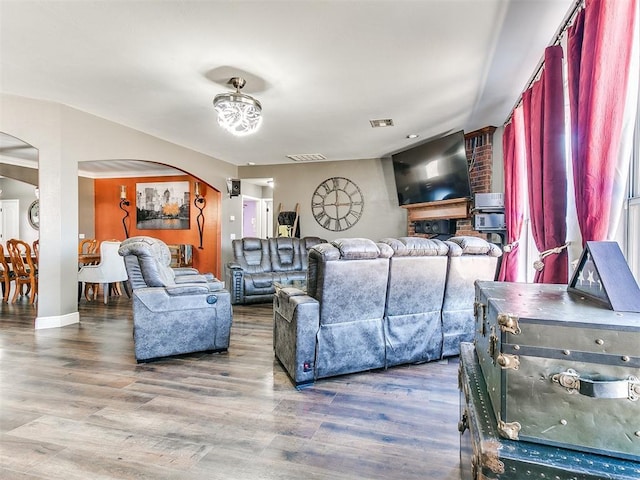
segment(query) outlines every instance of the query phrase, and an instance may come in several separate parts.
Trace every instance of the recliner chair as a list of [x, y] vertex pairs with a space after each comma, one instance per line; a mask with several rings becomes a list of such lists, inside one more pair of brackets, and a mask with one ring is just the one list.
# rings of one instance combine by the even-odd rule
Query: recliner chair
[[280, 237], [268, 238], [269, 250], [274, 281], [282, 283], [288, 283], [296, 281], [306, 281], [306, 268], [303, 268], [300, 240], [298, 238]]
[[383, 324], [391, 248], [385, 244], [377, 244], [368, 239], [350, 238], [317, 245], [310, 250], [307, 289], [307, 293], [295, 288], [284, 288], [278, 291], [274, 299], [274, 348], [276, 356], [297, 385], [309, 383], [319, 378], [385, 367], [385, 349]]
[[390, 270], [384, 321], [386, 345], [387, 366], [436, 360], [441, 358], [443, 338], [441, 315], [447, 271], [449, 247], [441, 240], [415, 237], [403, 237], [396, 239], [384, 239], [380, 241], [392, 247], [394, 253], [390, 260]]
[[210, 274], [200, 274], [196, 269], [188, 268], [173, 269], [169, 266], [171, 259], [169, 248], [161, 240], [150, 237], [139, 236], [127, 239], [120, 244], [119, 255], [123, 255], [132, 293], [135, 355], [137, 362], [145, 362], [163, 357], [196, 352], [225, 352], [229, 345], [232, 314], [229, 292], [223, 288], [223, 283]]
[[442, 310], [443, 340], [443, 357], [459, 355], [460, 351], [460, 342], [472, 342], [474, 337], [475, 318], [474, 313], [475, 289], [475, 280], [486, 280], [491, 281], [495, 279], [498, 259], [502, 254], [502, 250], [498, 246], [478, 237], [466, 236], [450, 237], [445, 243], [449, 246], [449, 258], [447, 278]]
[[227, 265], [227, 277], [228, 285], [233, 293], [233, 303], [247, 303], [270, 301], [275, 290], [273, 284], [273, 275], [271, 271], [271, 263], [268, 240], [259, 238], [247, 237], [232, 241], [234, 260]]

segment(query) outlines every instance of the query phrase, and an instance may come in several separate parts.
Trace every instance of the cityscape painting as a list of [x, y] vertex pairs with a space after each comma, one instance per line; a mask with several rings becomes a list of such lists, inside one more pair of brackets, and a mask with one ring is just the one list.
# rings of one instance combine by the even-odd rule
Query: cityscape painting
[[158, 229], [190, 229], [190, 194], [188, 181], [178, 181], [175, 182], [136, 183], [136, 208], [137, 212], [136, 225], [137, 230]]

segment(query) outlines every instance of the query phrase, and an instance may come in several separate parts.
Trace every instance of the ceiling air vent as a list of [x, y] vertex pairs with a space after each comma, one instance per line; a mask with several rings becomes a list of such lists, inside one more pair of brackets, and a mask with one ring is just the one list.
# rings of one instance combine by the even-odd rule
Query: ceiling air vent
[[316, 154], [305, 154], [287, 155], [287, 159], [288, 158], [296, 162], [309, 162], [325, 160], [327, 159], [324, 155], [315, 153]]
[[393, 126], [394, 124], [392, 119], [379, 119], [375, 120], [370, 120], [370, 123], [373, 128], [384, 127]]

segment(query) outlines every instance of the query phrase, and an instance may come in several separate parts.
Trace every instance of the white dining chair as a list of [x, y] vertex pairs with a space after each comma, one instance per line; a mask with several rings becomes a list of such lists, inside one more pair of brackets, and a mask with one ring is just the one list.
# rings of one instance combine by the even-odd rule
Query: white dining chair
[[[104, 303], [107, 304], [109, 296], [109, 284], [127, 281], [128, 279], [123, 257], [118, 254], [118, 250], [120, 246], [120, 241], [103, 241], [100, 245], [100, 261], [95, 265], [85, 265], [81, 267], [78, 273], [78, 281], [81, 282], [95, 284], [102, 284], [104, 292]], [[79, 288], [79, 293], [83, 290]]]

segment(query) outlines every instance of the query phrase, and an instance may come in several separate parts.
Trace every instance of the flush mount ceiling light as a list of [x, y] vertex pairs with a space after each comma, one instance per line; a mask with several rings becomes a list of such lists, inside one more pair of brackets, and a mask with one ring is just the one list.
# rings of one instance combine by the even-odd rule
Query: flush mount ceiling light
[[223, 93], [216, 95], [213, 101], [214, 107], [218, 115], [218, 122], [221, 127], [236, 136], [243, 136], [251, 134], [258, 130], [262, 122], [262, 108], [260, 102], [248, 95], [239, 92], [247, 82], [242, 77], [234, 77], [228, 82], [236, 88], [236, 92]]

